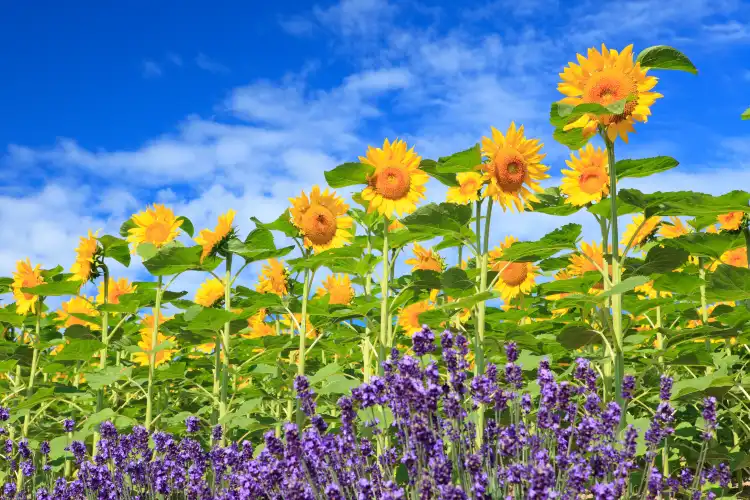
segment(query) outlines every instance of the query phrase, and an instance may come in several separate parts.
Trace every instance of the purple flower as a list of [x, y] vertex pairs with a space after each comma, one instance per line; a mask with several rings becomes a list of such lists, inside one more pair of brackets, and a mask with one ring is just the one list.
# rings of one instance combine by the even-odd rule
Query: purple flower
[[514, 342], [507, 342], [505, 345], [505, 350], [507, 361], [510, 363], [515, 363], [518, 359], [519, 354], [517, 348], [517, 344]]
[[45, 456], [49, 455], [50, 451], [50, 446], [48, 441], [43, 441], [40, 446], [40, 452]]
[[75, 420], [68, 418], [66, 418], [63, 422], [63, 428], [65, 432], [69, 433], [74, 431], [75, 427]]
[[5, 421], [9, 420], [10, 416], [10, 414], [8, 408], [4, 407], [0, 407], [0, 421]]
[[703, 400], [703, 408], [702, 415], [705, 421], [705, 430], [703, 434], [703, 439], [707, 441], [711, 440], [717, 427], [717, 401], [715, 397], [708, 397]]
[[198, 432], [200, 428], [200, 419], [194, 416], [189, 416], [185, 421], [186, 428], [187, 432], [192, 434]]
[[660, 399], [663, 401], [669, 401], [671, 397], [671, 393], [673, 385], [673, 379], [665, 375], [661, 375], [660, 382]]
[[223, 436], [223, 430], [222, 425], [218, 424], [212, 428], [212, 440], [215, 442], [220, 442]]
[[622, 396], [625, 401], [629, 401], [632, 400], [636, 385], [636, 380], [634, 376], [630, 375], [626, 375], [623, 379], [622, 388]]
[[313, 415], [316, 410], [316, 404], [314, 400], [314, 393], [310, 387], [308, 379], [302, 375], [297, 375], [294, 380], [294, 388], [297, 393], [297, 397], [300, 402], [301, 409], [308, 417]]
[[413, 351], [419, 357], [435, 351], [436, 347], [434, 344], [435, 335], [427, 325], [424, 325], [421, 330], [416, 332], [412, 337]]

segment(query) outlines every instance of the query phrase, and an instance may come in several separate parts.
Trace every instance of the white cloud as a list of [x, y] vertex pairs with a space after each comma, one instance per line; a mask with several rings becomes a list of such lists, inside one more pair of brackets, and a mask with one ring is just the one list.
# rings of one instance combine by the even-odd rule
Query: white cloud
[[314, 17], [325, 26], [339, 31], [346, 36], [361, 36], [368, 37], [376, 34], [382, 30], [384, 24], [391, 20], [397, 11], [397, 7], [384, 0], [342, 0], [325, 9], [315, 5], [313, 9]]
[[151, 60], [145, 60], [142, 64], [142, 76], [145, 78], [153, 78], [162, 76], [163, 72], [162, 68], [155, 61]]
[[213, 73], [228, 73], [229, 69], [224, 65], [218, 62], [213, 60], [203, 53], [199, 53], [195, 59], [195, 64], [201, 69]]
[[315, 31], [315, 24], [309, 19], [302, 16], [294, 16], [289, 18], [280, 19], [279, 23], [284, 31], [293, 36], [309, 36]]
[[168, 52], [167, 54], [167, 58], [169, 62], [170, 62], [176, 66], [180, 67], [183, 65], [183, 61], [181, 56], [173, 52]]

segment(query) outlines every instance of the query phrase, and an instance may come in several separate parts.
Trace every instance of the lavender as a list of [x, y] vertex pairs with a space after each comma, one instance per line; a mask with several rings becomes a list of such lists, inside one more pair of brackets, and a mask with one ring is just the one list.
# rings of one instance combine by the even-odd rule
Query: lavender
[[75, 427], [75, 422], [73, 419], [67, 418], [63, 421], [63, 428], [65, 432], [69, 433], [74, 431]]
[[715, 397], [708, 397], [703, 400], [703, 408], [702, 415], [705, 422], [705, 429], [703, 435], [703, 439], [707, 441], [711, 440], [717, 428], [717, 416], [716, 412], [717, 408], [717, 401]]
[[671, 393], [673, 385], [673, 379], [665, 375], [661, 375], [660, 382], [660, 399], [663, 401], [669, 401], [671, 397]]
[[434, 344], [435, 335], [427, 325], [424, 325], [420, 331], [418, 331], [412, 336], [413, 350], [416, 355], [420, 357], [435, 351], [436, 347]]
[[200, 428], [200, 421], [197, 417], [193, 416], [188, 416], [185, 422], [186, 429], [188, 433], [197, 433]]
[[622, 398], [626, 401], [632, 400], [636, 385], [636, 380], [634, 376], [630, 375], [626, 375], [623, 379], [622, 388]]

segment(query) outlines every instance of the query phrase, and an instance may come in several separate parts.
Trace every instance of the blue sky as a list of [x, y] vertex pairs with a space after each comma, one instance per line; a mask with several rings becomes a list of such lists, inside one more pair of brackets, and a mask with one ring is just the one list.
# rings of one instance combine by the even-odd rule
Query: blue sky
[[[686, 53], [700, 70], [699, 75], [660, 71], [658, 90], [666, 96], [655, 104], [653, 118], [618, 153], [619, 157], [674, 156], [682, 165], [668, 174], [631, 184], [645, 190], [693, 189], [718, 193], [749, 186], [750, 124], [738, 119], [750, 102], [750, 4], [739, 0], [572, 2], [542, 0], [473, 2], [389, 2], [385, 0], [342, 0], [317, 3], [265, 2], [147, 2], [45, 2], [44, 8], [17, 1], [4, 7], [0, 44], [14, 49], [0, 52], [0, 108], [5, 113], [0, 125], [0, 274], [8, 275], [18, 258], [28, 256], [45, 267], [70, 264], [78, 237], [92, 228], [115, 234], [121, 222], [150, 202], [166, 202], [201, 227], [215, 224], [215, 216], [231, 207], [237, 209], [240, 229], [250, 230], [249, 216], [272, 220], [287, 206], [287, 198], [323, 180], [323, 171], [362, 153], [368, 144], [381, 143], [384, 137], [403, 137], [426, 158], [449, 154], [477, 142], [493, 125], [504, 130], [512, 120], [526, 125], [528, 135], [542, 138], [551, 172], [556, 176], [569, 152], [553, 143], [547, 119], [549, 103], [562, 97], [555, 91], [559, 72], [578, 53], [602, 42], [619, 49], [632, 42], [636, 52], [653, 44], [671, 44]], [[495, 221], [498, 243], [507, 232], [530, 239], [556, 227], [561, 220], [536, 214], [508, 215]], [[441, 199], [445, 190], [431, 185], [432, 198]]]

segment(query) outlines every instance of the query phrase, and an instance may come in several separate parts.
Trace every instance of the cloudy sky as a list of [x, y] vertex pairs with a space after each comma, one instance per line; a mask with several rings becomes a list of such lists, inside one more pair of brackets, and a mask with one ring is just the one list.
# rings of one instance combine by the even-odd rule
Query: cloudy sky
[[[617, 151], [620, 158], [672, 155], [682, 163], [676, 170], [629, 185], [649, 191], [681, 189], [720, 193], [733, 189], [750, 189], [750, 123], [738, 120], [750, 99], [750, 4], [741, 0], [526, 1], [390, 2], [383, 0], [342, 0], [331, 2], [172, 2], [46, 2], [44, 7], [16, 1], [3, 6], [0, 44], [13, 50], [0, 51], [0, 110], [0, 275], [9, 275], [17, 259], [27, 256], [46, 267], [71, 264], [78, 237], [90, 229], [115, 234], [122, 221], [152, 202], [165, 202], [193, 220], [197, 228], [213, 225], [218, 214], [232, 207], [238, 211], [237, 223], [242, 234], [251, 229], [250, 215], [271, 221], [288, 206], [287, 198], [324, 181], [323, 172], [344, 161], [352, 161], [371, 144], [381, 144], [384, 137], [406, 139], [423, 157], [434, 158], [470, 147], [494, 126], [504, 130], [512, 120], [525, 125], [528, 135], [542, 138], [552, 174], [557, 177], [569, 152], [552, 142], [548, 117], [549, 103], [562, 97], [556, 92], [559, 71], [580, 52], [602, 43], [620, 49], [633, 42], [636, 52], [655, 43], [673, 45], [689, 55], [700, 73], [660, 72], [657, 90], [666, 96], [653, 107], [653, 118]], [[534, 214], [497, 216], [494, 235], [499, 243], [508, 232], [527, 240], [560, 225], [560, 219]], [[432, 198], [442, 198], [445, 190], [432, 185]], [[133, 271], [117, 270], [134, 278]], [[576, 220], [591, 225], [583, 215]]]

